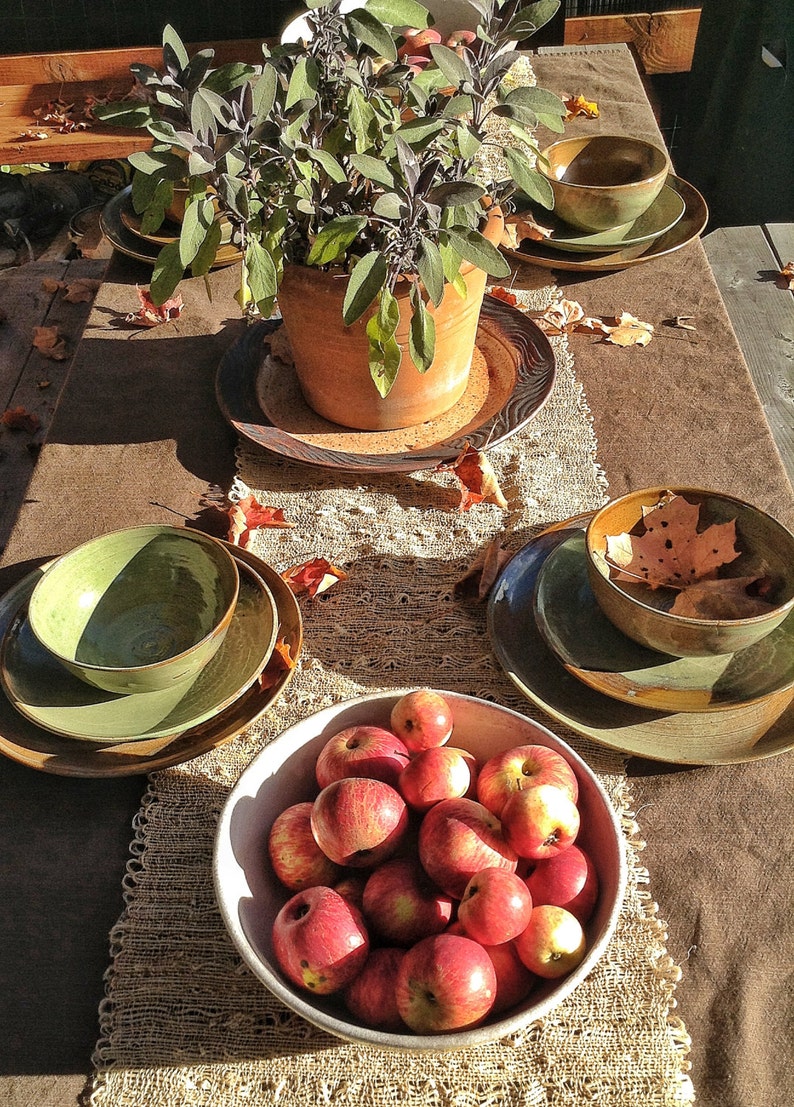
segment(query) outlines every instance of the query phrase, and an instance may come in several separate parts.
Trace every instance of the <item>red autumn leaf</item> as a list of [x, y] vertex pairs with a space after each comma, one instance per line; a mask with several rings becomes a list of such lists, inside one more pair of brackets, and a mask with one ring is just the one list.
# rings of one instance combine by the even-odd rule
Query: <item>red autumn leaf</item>
[[643, 510], [643, 533], [637, 535], [626, 533], [616, 536], [607, 536], [606, 560], [614, 570], [614, 579], [645, 583], [652, 589], [667, 587], [679, 590], [704, 580], [714, 579], [721, 567], [735, 560], [741, 552], [735, 549], [736, 535], [735, 520], [720, 524], [712, 524], [699, 532], [700, 505], [691, 503], [682, 496], [668, 493], [653, 507]]
[[500, 286], [498, 286], [491, 289], [490, 295], [495, 298], [503, 301], [513, 306], [517, 306], [518, 300], [515, 294]]
[[51, 359], [61, 361], [68, 357], [65, 338], [59, 335], [57, 324], [51, 326], [37, 326], [33, 328], [33, 336], [32, 345], [44, 356]]
[[296, 525], [285, 520], [282, 509], [260, 504], [253, 495], [248, 495], [227, 509], [229, 524], [228, 541], [243, 548], [247, 547], [252, 531], [262, 528], [290, 528]]
[[279, 637], [276, 642], [272, 653], [265, 667], [259, 677], [259, 688], [264, 691], [276, 685], [281, 679], [285, 673], [293, 669], [297, 662], [292, 656], [290, 643], [286, 641], [283, 637]]
[[6, 409], [0, 418], [0, 422], [11, 429], [16, 430], [23, 430], [33, 434], [40, 428], [40, 419], [36, 414], [30, 412], [22, 406], [11, 409]]
[[789, 261], [780, 269], [781, 287], [786, 288], [791, 291], [794, 291], [794, 261]]
[[347, 573], [323, 558], [318, 557], [291, 567], [280, 574], [295, 594], [306, 592], [312, 598], [324, 592], [338, 582], [347, 579]]
[[452, 465], [442, 465], [438, 467], [440, 471], [452, 471], [461, 485], [461, 500], [459, 506], [459, 512], [467, 511], [476, 504], [482, 502], [492, 503], [505, 509], [509, 506], [502, 493], [490, 462], [483, 451], [479, 451], [468, 445]]
[[129, 313], [125, 318], [126, 322], [136, 325], [148, 327], [156, 326], [180, 318], [183, 306], [181, 293], [167, 300], [161, 305], [154, 305], [149, 290], [138, 287], [136, 289], [141, 305], [140, 309], [134, 313]]
[[567, 110], [566, 121], [567, 122], [580, 115], [591, 119], [598, 118], [600, 113], [597, 103], [588, 101], [582, 94], [572, 95], [565, 93], [560, 95]]

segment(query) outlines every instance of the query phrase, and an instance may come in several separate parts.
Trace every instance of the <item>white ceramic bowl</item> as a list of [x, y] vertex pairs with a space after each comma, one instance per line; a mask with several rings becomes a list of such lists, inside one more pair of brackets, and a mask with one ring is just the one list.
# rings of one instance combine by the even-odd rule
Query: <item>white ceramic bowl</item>
[[367, 1046], [413, 1050], [446, 1050], [471, 1047], [500, 1039], [549, 1013], [587, 977], [602, 956], [616, 926], [625, 888], [626, 864], [622, 832], [606, 793], [590, 768], [571, 748], [542, 726], [516, 712], [487, 701], [450, 692], [441, 692], [452, 706], [454, 721], [452, 741], [484, 760], [500, 750], [527, 743], [543, 744], [562, 753], [573, 767], [579, 782], [579, 806], [582, 816], [581, 844], [590, 853], [599, 875], [600, 893], [595, 913], [587, 925], [588, 950], [582, 963], [567, 977], [538, 985], [521, 1005], [474, 1029], [444, 1034], [426, 1035], [387, 1033], [358, 1024], [335, 997], [312, 997], [293, 986], [277, 967], [272, 950], [271, 927], [276, 914], [291, 894], [278, 883], [267, 862], [267, 836], [273, 820], [285, 807], [316, 795], [314, 764], [321, 747], [334, 734], [351, 725], [369, 723], [388, 727], [391, 707], [406, 689], [346, 701], [312, 715], [285, 731], [251, 762], [226, 800], [217, 829], [214, 856], [215, 889], [222, 917], [236, 946], [248, 967], [283, 1003], [311, 1023], [340, 1038]]

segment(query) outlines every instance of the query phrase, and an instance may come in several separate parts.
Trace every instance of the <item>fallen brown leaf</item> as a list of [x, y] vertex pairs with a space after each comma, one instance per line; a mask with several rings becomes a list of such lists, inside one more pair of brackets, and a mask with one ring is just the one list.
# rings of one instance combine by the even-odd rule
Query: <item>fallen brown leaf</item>
[[623, 312], [618, 318], [615, 326], [609, 327], [604, 341], [624, 347], [635, 345], [646, 346], [651, 340], [655, 331], [653, 325], [639, 320], [627, 312]]
[[68, 355], [65, 338], [60, 335], [56, 324], [51, 326], [38, 326], [33, 328], [33, 336], [32, 345], [44, 356], [53, 360], [61, 361], [67, 359]]
[[453, 591], [457, 596], [482, 601], [486, 599], [504, 566], [510, 561], [512, 554], [501, 546], [501, 536], [495, 536], [485, 549], [480, 551], [465, 573], [453, 586]]
[[281, 573], [282, 577], [295, 594], [307, 593], [312, 598], [326, 591], [339, 581], [345, 581], [348, 576], [345, 571], [333, 565], [325, 559], [318, 557], [291, 567]]
[[11, 409], [6, 409], [0, 417], [0, 422], [6, 426], [13, 430], [22, 430], [32, 434], [36, 432], [40, 427], [41, 423], [39, 417], [34, 413], [30, 412], [22, 406]]

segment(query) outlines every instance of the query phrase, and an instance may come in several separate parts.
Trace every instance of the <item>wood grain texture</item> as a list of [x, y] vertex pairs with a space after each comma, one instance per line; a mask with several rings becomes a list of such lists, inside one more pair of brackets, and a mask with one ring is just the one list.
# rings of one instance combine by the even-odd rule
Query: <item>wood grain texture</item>
[[732, 324], [790, 479], [794, 482], [794, 293], [783, 287], [778, 275], [782, 266], [794, 259], [794, 224], [776, 224], [763, 227], [757, 226], [719, 228], [705, 237], [704, 246]]
[[565, 21], [565, 45], [615, 43], [623, 42], [633, 46], [645, 74], [688, 72], [691, 68], [701, 11], [699, 7], [653, 13], [643, 12], [597, 16], [573, 17]]

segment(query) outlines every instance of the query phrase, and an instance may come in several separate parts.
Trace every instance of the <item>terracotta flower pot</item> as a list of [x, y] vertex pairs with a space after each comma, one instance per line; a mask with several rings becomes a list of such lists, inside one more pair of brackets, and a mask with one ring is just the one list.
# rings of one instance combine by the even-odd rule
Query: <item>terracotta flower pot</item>
[[[473, 265], [465, 264], [461, 270], [469, 294], [463, 299], [448, 285], [440, 307], [428, 306], [436, 321], [436, 351], [433, 363], [424, 375], [415, 368], [408, 351], [410, 313], [408, 280], [399, 282], [395, 291], [401, 312], [396, 337], [404, 352], [396, 380], [386, 399], [380, 396], [370, 375], [365, 325], [372, 311], [349, 327], [342, 322], [342, 306], [348, 277], [308, 267], [287, 266], [278, 299], [295, 360], [296, 374], [307, 403], [321, 416], [340, 425], [365, 430], [384, 430], [417, 425], [442, 415], [460, 399], [466, 389], [487, 275]], [[504, 222], [500, 210], [493, 211], [483, 232], [494, 244], [499, 242]]]

